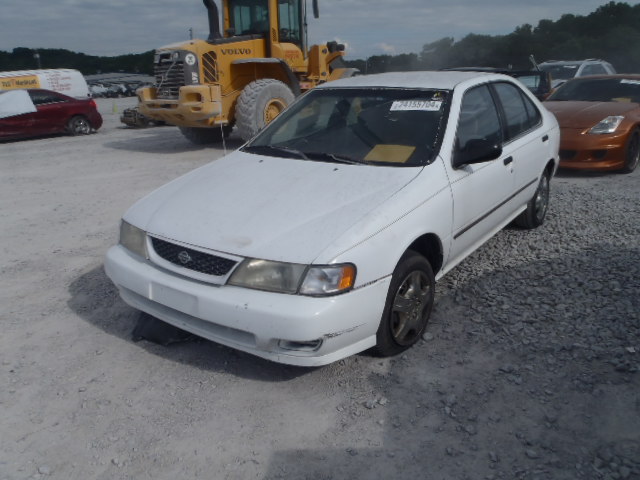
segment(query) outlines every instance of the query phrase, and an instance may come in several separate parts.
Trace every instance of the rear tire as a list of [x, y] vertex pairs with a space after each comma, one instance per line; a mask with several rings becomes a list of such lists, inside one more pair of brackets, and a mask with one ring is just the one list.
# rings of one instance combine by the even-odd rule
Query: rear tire
[[434, 300], [435, 281], [432, 267], [426, 258], [416, 252], [410, 250], [401, 258], [393, 273], [387, 297], [380, 324], [377, 333], [377, 344], [375, 349], [381, 356], [390, 356], [395, 355], [407, 349], [420, 339], [425, 330], [432, 311]]
[[545, 171], [542, 175], [535, 193], [533, 197], [528, 203], [526, 208], [514, 221], [515, 224], [526, 229], [532, 229], [541, 226], [544, 222], [548, 208], [549, 203], [550, 185], [550, 174]]
[[231, 131], [232, 127], [224, 126], [222, 128], [218, 127], [207, 128], [187, 127], [179, 127], [180, 131], [188, 140], [197, 145], [204, 145], [222, 142], [223, 137], [227, 137]]
[[88, 119], [84, 116], [80, 115], [75, 115], [77, 116], [72, 117], [67, 124], [67, 130], [69, 134], [74, 136], [79, 135], [86, 135], [91, 133], [92, 128], [90, 123]]
[[236, 124], [238, 128], [238, 133], [242, 139], [246, 141], [255, 135], [285, 109], [295, 98], [289, 87], [280, 81], [272, 79], [259, 79], [248, 84], [243, 90], [238, 99], [235, 112]]
[[637, 167], [639, 163], [640, 159], [640, 129], [636, 128], [632, 133], [629, 138], [626, 149], [625, 156], [625, 162], [623, 167], [620, 171], [623, 173], [632, 173]]

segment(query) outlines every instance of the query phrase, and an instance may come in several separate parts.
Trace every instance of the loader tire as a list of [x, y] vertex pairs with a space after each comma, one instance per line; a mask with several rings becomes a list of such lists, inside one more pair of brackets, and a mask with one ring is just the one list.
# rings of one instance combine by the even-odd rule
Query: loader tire
[[227, 137], [231, 131], [231, 127], [227, 126], [223, 126], [222, 128], [218, 127], [205, 128], [189, 127], [179, 127], [180, 131], [188, 140], [197, 145], [204, 145], [222, 142], [223, 136]]
[[269, 123], [289, 105], [294, 100], [294, 96], [289, 87], [282, 82], [272, 79], [259, 79], [248, 84], [243, 90], [238, 99], [235, 113], [236, 123], [240, 137], [245, 141], [251, 138], [259, 132], [265, 125]]

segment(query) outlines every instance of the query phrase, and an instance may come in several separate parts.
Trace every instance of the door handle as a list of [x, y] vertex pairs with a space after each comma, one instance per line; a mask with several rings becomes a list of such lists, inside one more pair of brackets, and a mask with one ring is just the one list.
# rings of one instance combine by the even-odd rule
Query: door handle
[[503, 162], [505, 166], [511, 164], [513, 162], [513, 158], [514, 157], [510, 156], [503, 159]]
[[544, 135], [542, 138], [542, 142], [545, 142], [549, 140], [549, 139], [548, 135]]

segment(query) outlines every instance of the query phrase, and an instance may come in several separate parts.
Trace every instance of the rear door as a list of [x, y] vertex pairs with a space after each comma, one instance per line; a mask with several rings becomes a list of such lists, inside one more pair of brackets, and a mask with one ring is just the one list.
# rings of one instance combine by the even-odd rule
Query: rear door
[[549, 138], [542, 126], [542, 116], [536, 105], [517, 86], [507, 82], [497, 82], [491, 85], [496, 96], [503, 120], [503, 154], [511, 157], [514, 174], [514, 202], [517, 208], [527, 203], [534, 193], [540, 176], [548, 158]]

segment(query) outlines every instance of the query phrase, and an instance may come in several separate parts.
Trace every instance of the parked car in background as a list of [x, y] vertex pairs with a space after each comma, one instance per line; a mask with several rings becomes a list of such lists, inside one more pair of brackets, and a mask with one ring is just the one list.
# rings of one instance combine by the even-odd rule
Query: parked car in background
[[585, 76], [592, 75], [615, 74], [616, 72], [613, 66], [609, 63], [603, 60], [597, 59], [587, 59], [585, 60], [560, 61], [552, 60], [544, 62], [538, 65], [541, 70], [547, 72], [551, 75], [552, 87], [557, 88], [569, 79]]
[[412, 346], [424, 333], [433, 307], [435, 282], [506, 225], [513, 221], [528, 229], [543, 224], [549, 200], [549, 184], [558, 163], [559, 128], [555, 119], [521, 83], [506, 75], [471, 72], [404, 72], [356, 77], [328, 82], [304, 94], [245, 146], [158, 189], [131, 207], [122, 218], [119, 244], [108, 251], [104, 268], [127, 304], [199, 336], [278, 362], [306, 366], [327, 364], [374, 346], [381, 355], [394, 355]]
[[31, 137], [59, 133], [67, 133], [73, 135], [88, 134], [100, 128], [102, 124], [102, 118], [93, 99], [77, 99], [53, 91], [40, 89], [30, 90], [11, 90], [4, 92], [0, 92], [0, 139], [10, 139]]
[[545, 107], [556, 115], [561, 129], [560, 160], [560, 167], [574, 169], [609, 170], [617, 170], [627, 173], [634, 171], [638, 165], [640, 157], [640, 75], [618, 74], [620, 75], [595, 76], [573, 79], [563, 85], [544, 102]]
[[545, 99], [550, 93], [552, 89], [551, 84], [551, 78], [549, 73], [541, 70], [514, 70], [489, 67], [459, 67], [443, 69], [443, 71], [469, 71], [484, 72], [499, 73], [511, 76], [518, 79], [521, 82], [541, 101]]

